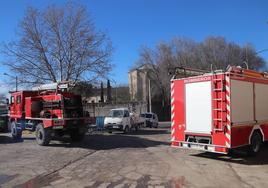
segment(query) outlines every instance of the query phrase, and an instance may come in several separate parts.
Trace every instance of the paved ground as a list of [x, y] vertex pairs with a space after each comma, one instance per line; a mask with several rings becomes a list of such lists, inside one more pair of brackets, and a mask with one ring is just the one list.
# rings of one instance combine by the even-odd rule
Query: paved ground
[[100, 134], [88, 135], [83, 143], [79, 144], [70, 144], [68, 139], [52, 142], [50, 146], [46, 147], [41, 147], [36, 144], [33, 135], [24, 135], [25, 139], [21, 142], [14, 143], [6, 134], [0, 134], [0, 187], [74, 187], [160, 187], [268, 187], [268, 147], [266, 144], [258, 157], [252, 158], [248, 158], [242, 154], [231, 157], [189, 150], [172, 148], [169, 145], [169, 124], [162, 124], [160, 128], [156, 129], [145, 129], [138, 132], [127, 135], [121, 134]]

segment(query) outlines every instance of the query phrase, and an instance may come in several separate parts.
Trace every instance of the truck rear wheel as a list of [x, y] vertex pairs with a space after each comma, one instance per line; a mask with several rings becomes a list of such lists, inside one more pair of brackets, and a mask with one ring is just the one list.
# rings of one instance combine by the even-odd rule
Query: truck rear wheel
[[249, 154], [252, 155], [256, 155], [260, 150], [262, 143], [262, 137], [260, 133], [255, 131], [252, 136], [251, 138], [251, 142], [249, 148]]
[[74, 142], [80, 142], [84, 139], [85, 133], [86, 132], [79, 132], [79, 130], [72, 130], [70, 134], [71, 140]]
[[44, 146], [48, 145], [51, 139], [51, 134], [50, 130], [44, 128], [42, 123], [41, 123], [37, 125], [36, 130], [36, 140], [39, 145]]

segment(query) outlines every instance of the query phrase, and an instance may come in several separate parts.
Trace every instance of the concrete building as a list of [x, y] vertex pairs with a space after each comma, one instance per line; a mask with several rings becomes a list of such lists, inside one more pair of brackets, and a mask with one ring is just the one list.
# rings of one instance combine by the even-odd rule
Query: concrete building
[[149, 75], [152, 68], [152, 65], [150, 64], [146, 64], [133, 69], [131, 69], [128, 74], [129, 80], [129, 86], [130, 100], [133, 101], [139, 101], [146, 102], [148, 101], [149, 89]]
[[[147, 107], [147, 111], [151, 111], [157, 114], [159, 119], [160, 120], [165, 121], [170, 120], [170, 104], [166, 103], [164, 104], [158, 89], [153, 80], [149, 80], [154, 76], [150, 75], [152, 76], [149, 75], [152, 74], [152, 70], [154, 65], [150, 64], [146, 64], [133, 69], [132, 69], [128, 72], [129, 82], [129, 86], [130, 100], [133, 101], [145, 103]], [[174, 68], [174, 72], [173, 75], [175, 74], [177, 78], [181, 78], [186, 77], [199, 75], [204, 73], [204, 71], [195, 69], [185, 68]]]

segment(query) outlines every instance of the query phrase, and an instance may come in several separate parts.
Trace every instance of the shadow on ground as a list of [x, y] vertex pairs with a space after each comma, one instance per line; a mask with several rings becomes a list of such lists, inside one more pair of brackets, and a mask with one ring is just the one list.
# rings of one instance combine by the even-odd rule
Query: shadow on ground
[[233, 151], [231, 155], [227, 155], [212, 153], [207, 152], [203, 153], [195, 154], [191, 156], [202, 158], [205, 158], [213, 160], [218, 160], [232, 163], [248, 165], [264, 165], [268, 164], [268, 142], [267, 142], [263, 144], [263, 145], [260, 152], [255, 156], [248, 156], [248, 154], [246, 148], [242, 148], [238, 150]]
[[[99, 132], [94, 134], [86, 135], [84, 141], [80, 143], [71, 142], [69, 137], [56, 138], [56, 141], [52, 140], [48, 147], [66, 147], [73, 148], [77, 147], [82, 148], [98, 150], [106, 150], [120, 148], [141, 148], [152, 147], [160, 145], [169, 145], [169, 142], [157, 141], [147, 137], [142, 139], [142, 136], [151, 135], [164, 135], [169, 134], [167, 129], [141, 129], [138, 131], [133, 131], [127, 134], [123, 134], [122, 132], [116, 132], [111, 134], [105, 133], [104, 134]], [[33, 134], [31, 138], [28, 136], [18, 140], [15, 140], [7, 134], [0, 134], [0, 144], [12, 144], [22, 142], [25, 140], [36, 140]]]
[[[170, 134], [169, 129], [155, 128], [144, 128], [146, 129], [141, 129], [137, 131], [132, 131], [129, 133], [127, 134], [130, 135], [150, 135], [165, 134]], [[114, 134], [122, 134], [121, 132], [117, 132]]]
[[51, 147], [71, 147], [69, 148], [77, 147], [96, 150], [107, 150], [123, 148], [142, 148], [153, 147], [161, 145], [167, 145], [171, 144], [168, 142], [164, 142], [152, 140], [131, 135], [117, 134], [97, 134], [93, 135], [87, 135], [82, 143], [72, 143], [69, 138], [62, 138], [60, 143], [52, 143], [48, 146]]
[[23, 142], [25, 140], [35, 140], [35, 138], [30, 137], [26, 137], [19, 139], [14, 139], [10, 136], [7, 134], [3, 135], [0, 135], [0, 144], [13, 144]]

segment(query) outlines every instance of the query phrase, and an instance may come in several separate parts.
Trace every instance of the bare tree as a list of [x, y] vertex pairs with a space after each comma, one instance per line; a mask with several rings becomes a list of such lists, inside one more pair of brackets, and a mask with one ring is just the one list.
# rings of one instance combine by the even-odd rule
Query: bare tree
[[232, 42], [228, 42], [222, 37], [208, 37], [202, 42], [198, 43], [190, 39], [182, 38], [175, 38], [169, 42], [164, 42], [160, 43], [153, 49], [142, 47], [140, 53], [140, 57], [138, 61], [138, 65], [147, 64], [151, 65], [150, 78], [153, 82], [156, 88], [152, 93], [154, 98], [162, 101], [162, 105], [168, 104], [170, 99], [170, 78], [169, 71], [175, 67], [184, 67], [211, 70], [211, 64], [214, 69], [225, 69], [229, 65], [236, 65], [245, 66], [244, 61], [248, 64], [250, 69], [258, 70], [264, 68], [265, 64], [264, 59], [258, 56], [253, 46], [247, 45], [242, 47]]
[[147, 64], [151, 65], [148, 74], [147, 74], [152, 83], [152, 98], [161, 98], [162, 104], [163, 107], [165, 104], [169, 99], [169, 87], [170, 77], [168, 74], [168, 70], [172, 67], [174, 67], [174, 60], [170, 46], [167, 45], [163, 43], [162, 43], [157, 46], [157, 47], [155, 51], [145, 47], [144, 46], [141, 50], [139, 63], [143, 64]]
[[36, 84], [49, 82], [66, 81], [92, 80], [105, 75], [111, 70], [110, 59], [112, 52], [112, 45], [105, 33], [96, 30], [94, 24], [84, 6], [68, 3], [62, 7], [50, 6], [43, 11], [30, 7], [27, 10], [25, 16], [19, 25], [18, 41], [3, 44], [2, 52], [7, 56], [7, 60], [3, 63], [11, 69], [12, 73], [18, 75], [20, 81], [25, 83]]

